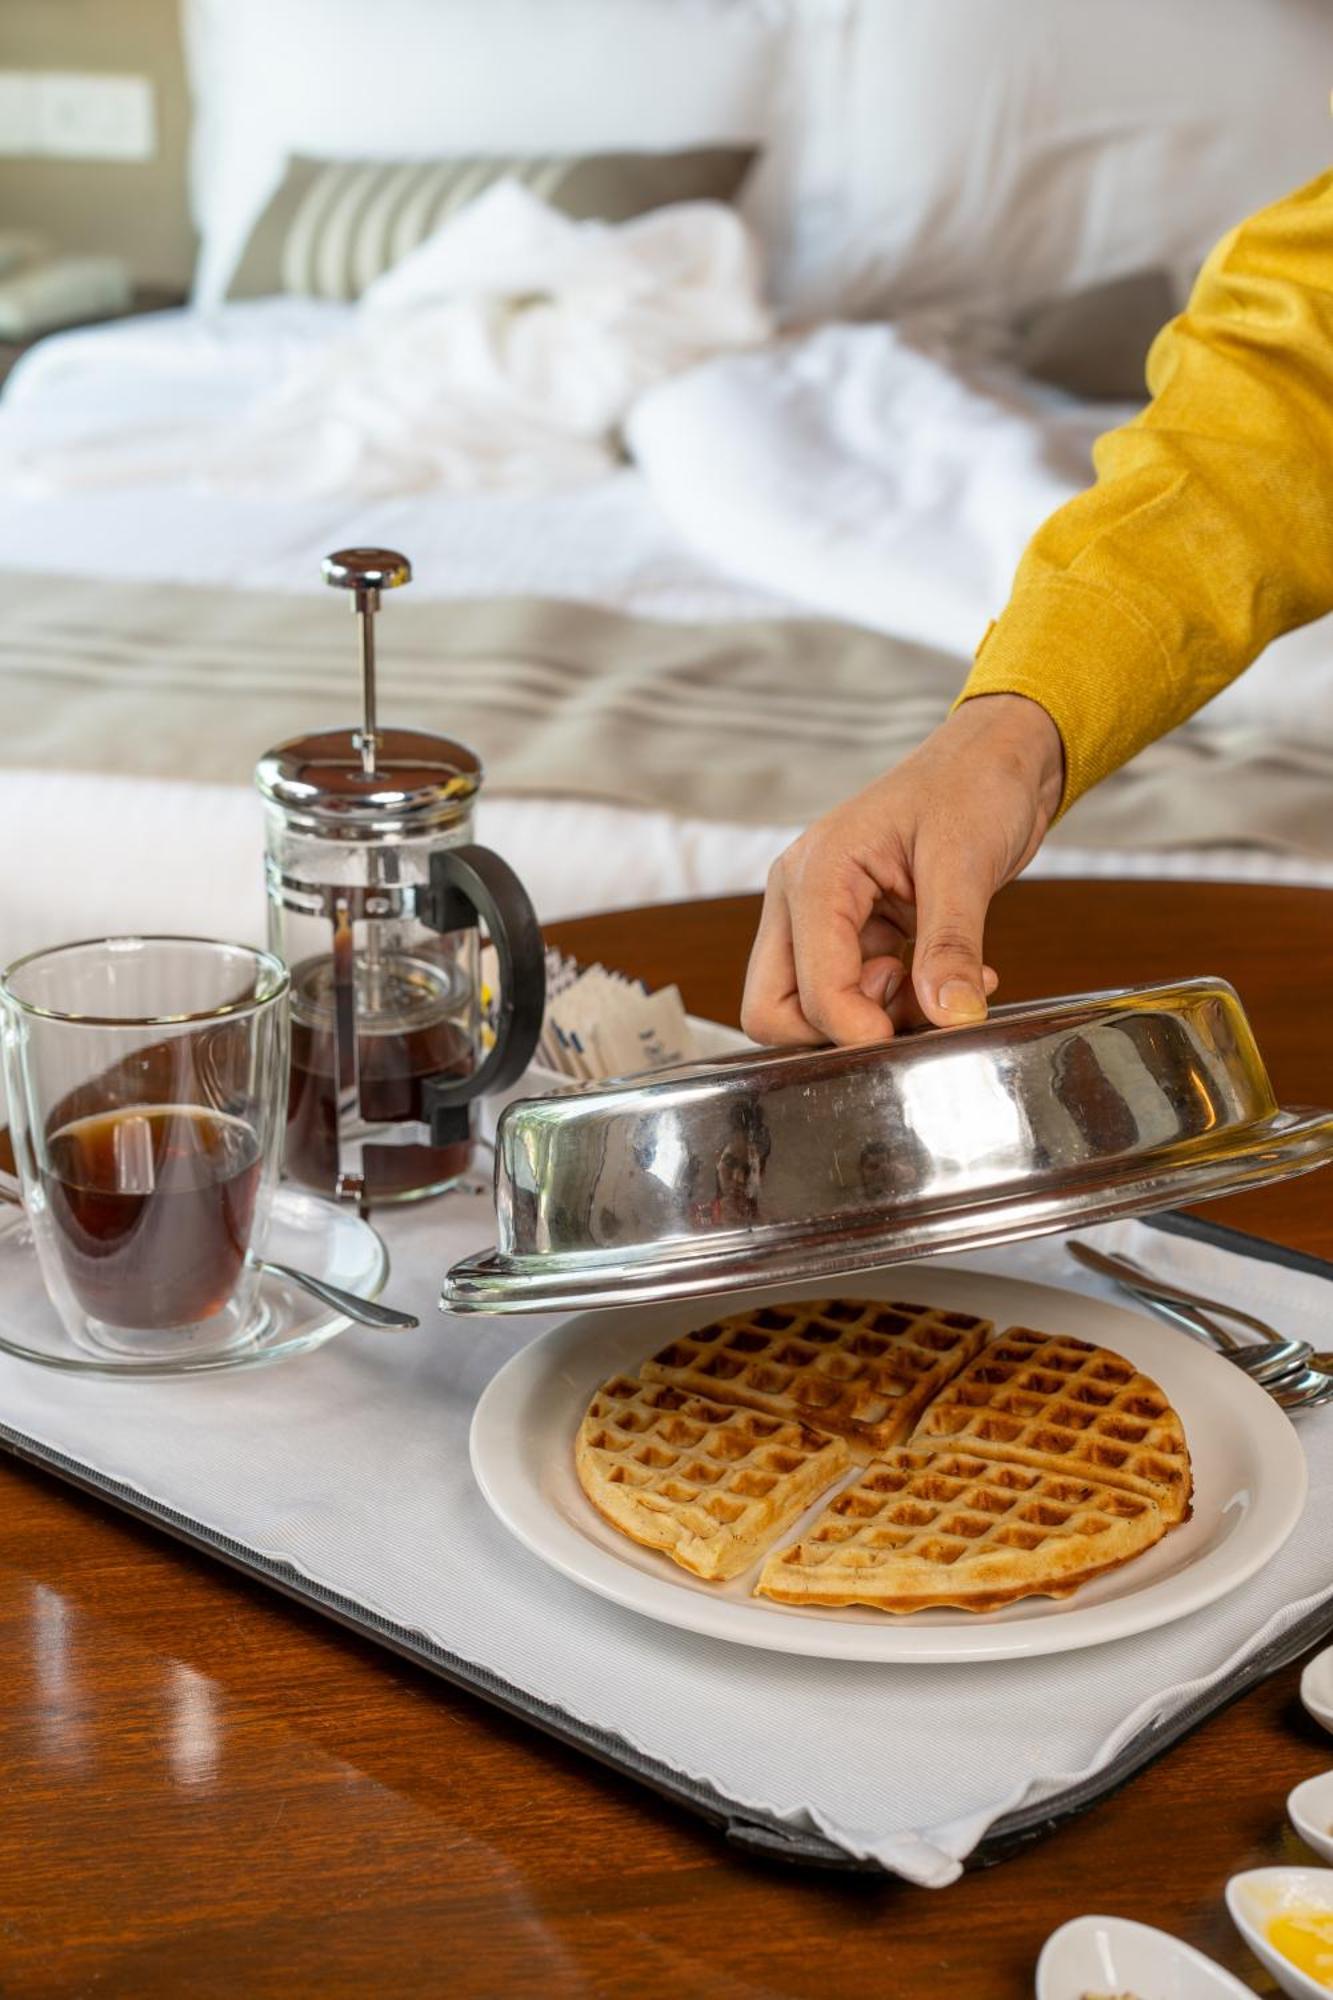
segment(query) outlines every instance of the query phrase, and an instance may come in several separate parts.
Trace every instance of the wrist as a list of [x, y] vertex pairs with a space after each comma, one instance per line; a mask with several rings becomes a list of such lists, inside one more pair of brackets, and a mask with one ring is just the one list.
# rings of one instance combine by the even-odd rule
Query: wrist
[[1063, 797], [1066, 771], [1064, 744], [1055, 722], [1041, 704], [1021, 694], [998, 693], [972, 696], [960, 702], [949, 717], [946, 728], [972, 742], [984, 741], [988, 755], [1004, 760], [1029, 789], [1048, 823], [1055, 817]]

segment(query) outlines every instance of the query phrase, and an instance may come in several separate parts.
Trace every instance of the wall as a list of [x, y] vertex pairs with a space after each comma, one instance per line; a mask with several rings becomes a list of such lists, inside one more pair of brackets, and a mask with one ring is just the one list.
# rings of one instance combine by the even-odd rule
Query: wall
[[193, 237], [188, 214], [185, 176], [188, 106], [176, 0], [0, 0], [0, 69], [107, 71], [147, 76], [154, 88], [158, 151], [151, 162], [124, 163], [0, 158], [0, 228], [38, 229], [50, 236], [58, 250], [105, 251], [125, 256], [140, 281], [186, 287], [193, 261]]

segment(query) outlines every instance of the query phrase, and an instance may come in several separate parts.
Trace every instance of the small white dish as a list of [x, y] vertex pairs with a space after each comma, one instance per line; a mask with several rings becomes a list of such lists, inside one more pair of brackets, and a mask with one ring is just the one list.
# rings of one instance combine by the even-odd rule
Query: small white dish
[[1300, 1694], [1302, 1702], [1308, 1712], [1327, 1729], [1333, 1732], [1333, 1647], [1327, 1647], [1313, 1657], [1303, 1671], [1300, 1683]]
[[1226, 1885], [1226, 1902], [1233, 1921], [1251, 1950], [1291, 2000], [1327, 2000], [1333, 1988], [1302, 1971], [1268, 1940], [1267, 1927], [1273, 1918], [1290, 1909], [1326, 1911], [1333, 1917], [1333, 1869], [1303, 1869], [1292, 1867], [1269, 1867], [1247, 1871], [1232, 1877]]
[[1253, 1990], [1193, 1947], [1156, 1928], [1121, 1917], [1089, 1915], [1072, 1920], [1053, 1933], [1042, 1950], [1036, 1973], [1036, 2000], [1083, 2000], [1086, 1994], [1118, 1995], [1131, 1992], [1141, 2000], [1257, 2000]]
[[1308, 1779], [1294, 1788], [1287, 1798], [1287, 1810], [1292, 1823], [1307, 1845], [1323, 1859], [1333, 1863], [1333, 1769]]
[[[242, 1345], [167, 1359], [140, 1360], [131, 1355], [96, 1356], [76, 1346], [47, 1296], [25, 1212], [7, 1205], [0, 1212], [0, 1353], [65, 1372], [131, 1379], [213, 1373], [270, 1364], [311, 1350], [346, 1329], [352, 1322], [286, 1280], [265, 1273], [258, 1292], [263, 1313], [257, 1334]], [[346, 1291], [371, 1299], [378, 1296], [388, 1276], [388, 1254], [376, 1230], [356, 1213], [286, 1184], [276, 1190], [264, 1255], [323, 1278]]]

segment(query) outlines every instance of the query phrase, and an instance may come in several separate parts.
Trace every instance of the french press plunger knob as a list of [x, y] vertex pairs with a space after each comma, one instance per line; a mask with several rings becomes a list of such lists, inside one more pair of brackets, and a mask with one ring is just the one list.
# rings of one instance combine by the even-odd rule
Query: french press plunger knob
[[[271, 941], [292, 970], [292, 1075], [286, 1153], [288, 1175], [322, 1191], [369, 1205], [431, 1193], [458, 1179], [468, 1163], [474, 1100], [515, 1082], [533, 1056], [546, 1002], [544, 947], [531, 902], [506, 862], [469, 839], [482, 766], [469, 748], [431, 732], [381, 725], [377, 717], [374, 620], [383, 592], [410, 581], [410, 563], [395, 551], [355, 547], [337, 552], [322, 565], [328, 582], [349, 592], [359, 627], [364, 713], [359, 727], [319, 731], [275, 747], [260, 762], [256, 780], [268, 806], [267, 865]], [[480, 1015], [479, 927], [486, 924], [500, 965], [491, 1036]]]

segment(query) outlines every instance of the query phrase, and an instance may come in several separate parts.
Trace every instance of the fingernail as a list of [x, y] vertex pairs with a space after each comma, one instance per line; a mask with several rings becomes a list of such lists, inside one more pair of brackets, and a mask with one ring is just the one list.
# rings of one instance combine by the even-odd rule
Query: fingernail
[[954, 979], [947, 981], [939, 988], [938, 1005], [942, 1010], [965, 1022], [980, 1021], [987, 1017], [987, 1008], [985, 999], [978, 989], [967, 981]]
[[867, 999], [878, 1005], [887, 1006], [902, 985], [905, 975], [901, 966], [886, 969], [881, 968], [872, 972], [863, 972], [859, 988]]

